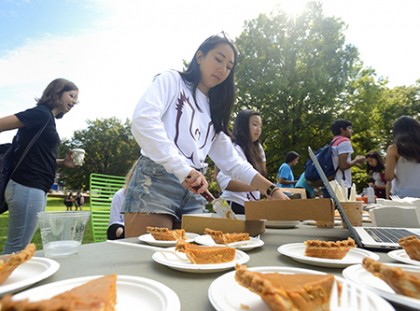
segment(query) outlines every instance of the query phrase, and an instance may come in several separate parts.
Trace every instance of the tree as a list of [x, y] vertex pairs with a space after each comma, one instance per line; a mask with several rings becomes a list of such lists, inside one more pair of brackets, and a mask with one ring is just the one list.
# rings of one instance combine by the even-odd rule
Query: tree
[[278, 11], [269, 16], [262, 14], [255, 19], [245, 23], [245, 29], [236, 41], [240, 51], [236, 79], [238, 90], [238, 104], [235, 108], [235, 112], [245, 108], [254, 108], [262, 113], [264, 124], [263, 139], [268, 161], [267, 166], [273, 175], [287, 151], [294, 150], [303, 155], [302, 159], [306, 159], [308, 142], [315, 150], [331, 139], [330, 124], [343, 110], [338, 100], [339, 96], [344, 90], [354, 65], [358, 60], [358, 52], [354, 46], [346, 45], [343, 31], [345, 26], [339, 19], [323, 16], [321, 3], [310, 2], [303, 13], [295, 19], [289, 18], [284, 12]]
[[84, 130], [76, 131], [71, 139], [62, 142], [59, 149], [59, 156], [64, 157], [70, 149], [77, 148], [81, 148], [85, 149], [86, 153], [84, 165], [73, 169], [61, 168], [59, 171], [60, 180], [64, 181], [67, 188], [80, 189], [89, 189], [89, 177], [91, 173], [96, 173], [123, 176], [125, 176], [135, 160], [139, 158], [139, 147], [131, 133], [131, 125], [128, 119], [123, 124], [115, 118], [109, 118], [107, 119], [97, 119], [93, 121], [87, 120], [88, 127]]

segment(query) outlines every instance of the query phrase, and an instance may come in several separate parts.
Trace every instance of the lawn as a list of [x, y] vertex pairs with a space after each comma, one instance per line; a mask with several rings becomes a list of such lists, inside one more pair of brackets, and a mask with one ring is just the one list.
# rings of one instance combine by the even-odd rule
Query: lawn
[[[0, 255], [3, 250], [7, 235], [8, 225], [8, 212], [0, 215]], [[64, 211], [67, 209], [63, 203], [63, 198], [58, 198], [53, 197], [48, 199], [46, 211]], [[83, 244], [93, 243], [93, 239], [92, 230], [90, 222], [89, 221], [86, 227], [84, 235]], [[39, 229], [37, 229], [36, 233], [32, 241], [32, 242], [36, 244], [37, 249], [42, 249], [42, 243]], [[84, 210], [89, 210], [89, 205], [83, 205]]]

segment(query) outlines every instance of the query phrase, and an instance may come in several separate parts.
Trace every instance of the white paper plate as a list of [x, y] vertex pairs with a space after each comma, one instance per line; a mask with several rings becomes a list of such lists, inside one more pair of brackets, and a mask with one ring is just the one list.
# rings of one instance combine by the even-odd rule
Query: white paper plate
[[[377, 277], [372, 274], [363, 268], [362, 265], [359, 264], [348, 267], [343, 270], [343, 276], [347, 279], [361, 285], [384, 298], [390, 301], [418, 310], [420, 309], [420, 299], [411, 298], [403, 295], [396, 294], [392, 288], [387, 285], [384, 281]], [[401, 268], [404, 270], [412, 272], [420, 272], [420, 267], [398, 264], [387, 264], [387, 265]]]
[[268, 228], [287, 229], [291, 229], [296, 227], [300, 222], [301, 221], [283, 221], [271, 220], [267, 220], [265, 226]]
[[[237, 249], [245, 251], [260, 247], [264, 245], [264, 243], [260, 238], [250, 237], [249, 243], [237, 245], [231, 247], [235, 247]], [[194, 240], [196, 243], [207, 246], [224, 246], [226, 245], [220, 244], [216, 244], [210, 235], [198, 235]]]
[[[242, 311], [246, 309], [256, 311], [270, 311], [268, 307], [257, 294], [255, 294], [238, 284], [234, 278], [235, 271], [232, 271], [221, 276], [214, 280], [210, 286], [208, 292], [209, 299], [214, 308], [219, 311]], [[303, 273], [308, 274], [325, 274], [321, 272], [312, 270], [289, 267], [281, 267], [276, 266], [272, 267], [259, 267], [249, 268], [249, 270], [256, 271], [263, 273], [270, 273], [275, 272], [289, 274]], [[370, 292], [369, 297], [370, 309], [371, 311], [378, 310], [383, 311], [394, 310], [390, 304], [378, 296]], [[348, 282], [345, 280], [336, 276], [338, 281], [343, 282]], [[339, 309], [335, 306], [331, 306], [331, 310], [335, 311]]]
[[[306, 220], [302, 222], [302, 224], [307, 225], [316, 226], [316, 221], [314, 220]], [[334, 226], [341, 226], [342, 224], [341, 220], [339, 220], [335, 219], [334, 222]]]
[[[180, 310], [180, 302], [178, 297], [174, 291], [162, 283], [146, 278], [133, 276], [117, 275], [117, 299], [116, 310], [160, 310], [165, 311]], [[90, 280], [101, 276], [89, 276], [65, 280], [48, 284], [28, 290], [14, 296], [14, 300], [18, 300], [27, 298], [33, 301], [37, 300], [46, 299], [83, 284]]]
[[[167, 241], [155, 240], [153, 236], [149, 233], [145, 234], [144, 234], [138, 237], [139, 240], [148, 244], [156, 246], [160, 246], [165, 247], [174, 246], [176, 245], [176, 241]], [[193, 233], [188, 233], [187, 231], [186, 235], [187, 239], [186, 242], [193, 242], [194, 240], [198, 235], [199, 234]]]
[[31, 259], [17, 267], [9, 277], [0, 287], [0, 296], [8, 293], [12, 293], [26, 288], [54, 274], [59, 268], [60, 264], [54, 260], [48, 258], [36, 257], [32, 257]]
[[292, 243], [283, 245], [278, 248], [278, 252], [291, 258], [299, 262], [316, 266], [328, 267], [337, 268], [341, 268], [356, 264], [362, 263], [363, 258], [368, 257], [378, 261], [379, 257], [380, 256], [370, 251], [359, 248], [352, 248], [343, 259], [331, 259], [311, 257], [304, 255], [306, 246], [302, 243]]
[[155, 252], [151, 258], [156, 262], [169, 267], [176, 270], [185, 272], [198, 273], [209, 273], [218, 272], [230, 269], [235, 267], [236, 263], [241, 264], [248, 262], [250, 258], [247, 254], [240, 250], [236, 250], [236, 254], [234, 260], [230, 262], [225, 263], [213, 264], [194, 264], [190, 262], [187, 258], [185, 254], [179, 253], [186, 259], [182, 260], [174, 255], [166, 253], [159, 252]]
[[388, 256], [395, 260], [405, 263], [415, 265], [420, 266], [420, 261], [411, 259], [410, 258], [406, 252], [405, 250], [401, 249], [397, 250], [395, 250], [388, 252]]

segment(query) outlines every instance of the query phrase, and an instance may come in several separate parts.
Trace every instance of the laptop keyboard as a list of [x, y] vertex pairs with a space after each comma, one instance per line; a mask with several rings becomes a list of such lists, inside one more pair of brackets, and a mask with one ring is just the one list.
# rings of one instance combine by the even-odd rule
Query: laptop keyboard
[[[365, 228], [365, 229], [371, 236], [376, 242], [387, 242], [396, 243], [398, 244], [399, 239], [407, 236], [414, 235], [416, 235], [414, 233], [405, 229], [380, 228]], [[417, 235], [418, 239], [420, 236]]]

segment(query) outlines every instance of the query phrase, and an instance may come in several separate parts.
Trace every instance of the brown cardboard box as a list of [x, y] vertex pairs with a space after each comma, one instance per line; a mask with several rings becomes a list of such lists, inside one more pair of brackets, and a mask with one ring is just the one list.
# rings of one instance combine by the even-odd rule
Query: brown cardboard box
[[264, 219], [269, 220], [304, 220], [327, 221], [334, 221], [334, 205], [332, 199], [297, 199], [293, 200], [275, 200], [253, 201], [245, 202], [245, 213], [247, 221], [252, 220]]
[[[218, 230], [222, 231], [226, 233], [241, 232], [248, 232], [251, 236], [255, 236], [264, 232], [265, 230], [265, 220], [245, 220], [245, 218], [236, 220], [227, 219], [219, 218], [216, 214], [208, 213], [203, 214], [190, 214], [182, 216], [182, 228], [189, 232], [193, 232], [203, 234], [205, 228], [209, 228], [214, 230]], [[240, 214], [237, 218], [242, 218]]]

